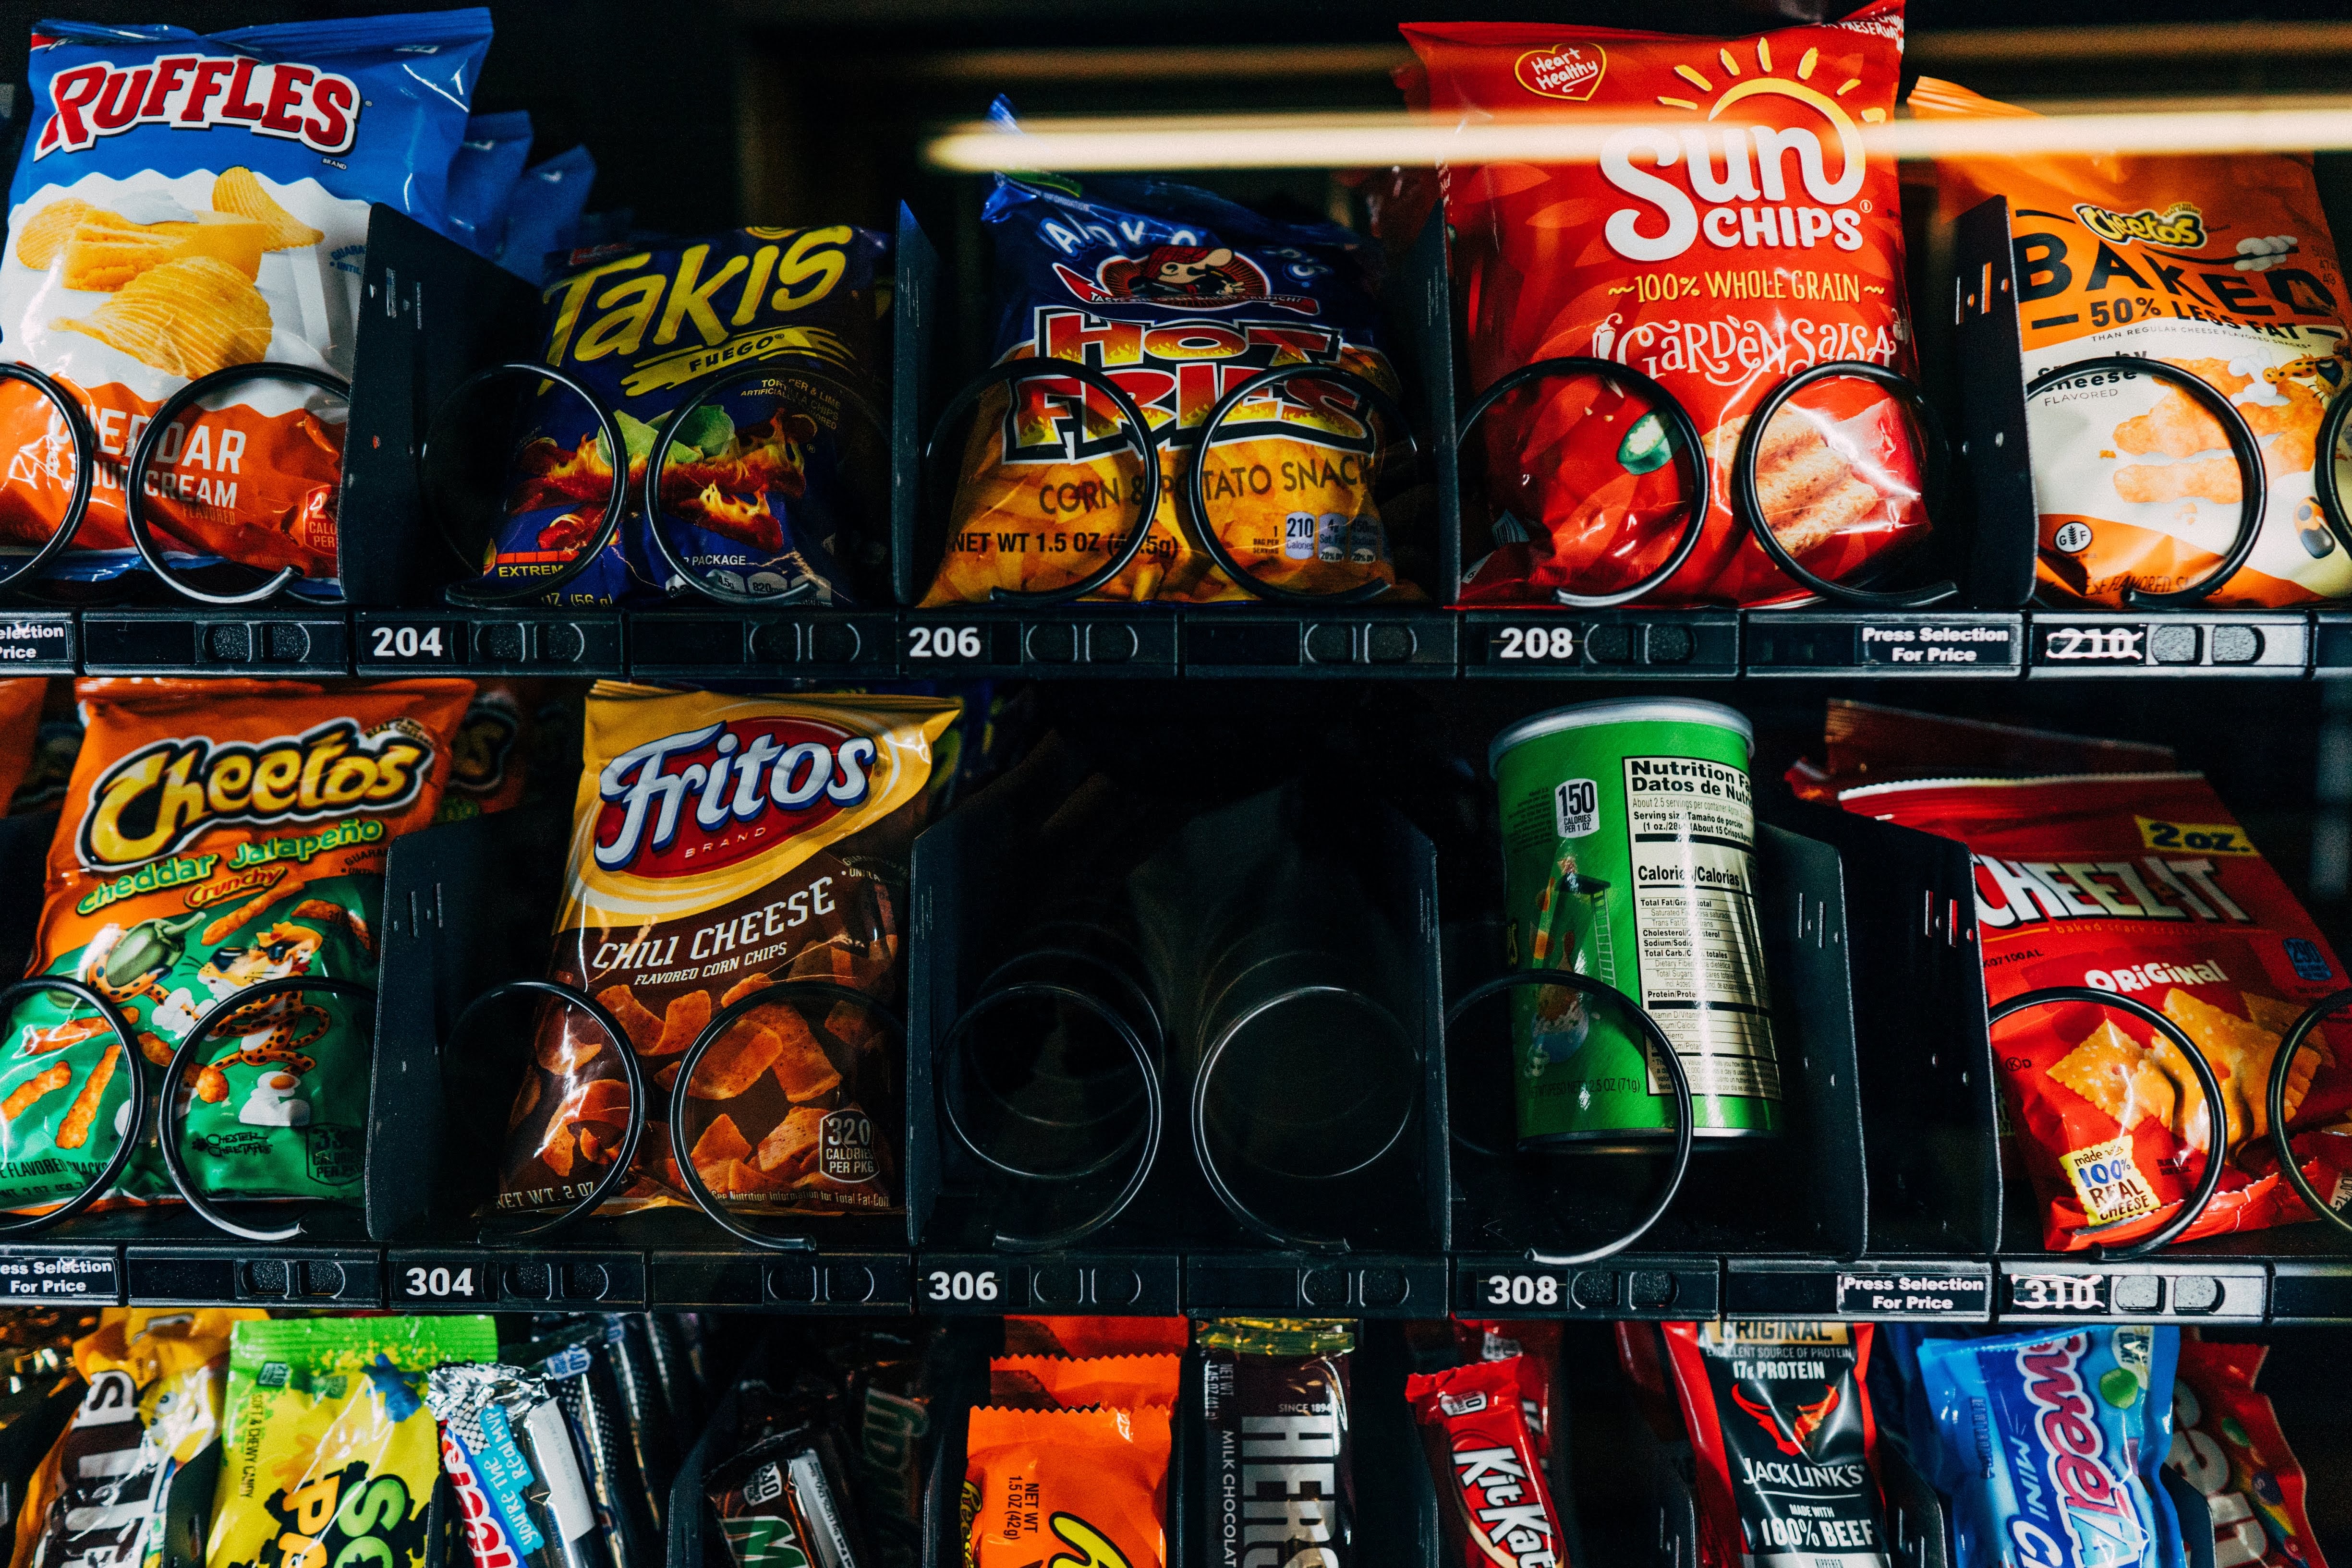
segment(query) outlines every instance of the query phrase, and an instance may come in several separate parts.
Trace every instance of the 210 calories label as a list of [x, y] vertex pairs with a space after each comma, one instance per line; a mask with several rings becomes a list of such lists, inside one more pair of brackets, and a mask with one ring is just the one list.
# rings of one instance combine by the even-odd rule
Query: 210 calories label
[[97, 1301], [111, 1302], [120, 1299], [120, 1283], [116, 1258], [110, 1251], [73, 1255], [13, 1255], [0, 1258], [0, 1289], [6, 1299]]
[[1923, 1273], [1890, 1270], [1880, 1273], [1839, 1272], [1836, 1281], [1836, 1315], [1841, 1318], [1926, 1317], [1989, 1318], [1991, 1301], [1990, 1274]]

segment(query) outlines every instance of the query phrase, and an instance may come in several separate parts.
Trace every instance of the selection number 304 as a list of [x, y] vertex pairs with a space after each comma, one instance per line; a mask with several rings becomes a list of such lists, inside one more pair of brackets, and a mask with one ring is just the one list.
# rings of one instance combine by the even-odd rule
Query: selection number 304
[[405, 1270], [404, 1294], [413, 1298], [438, 1298], [459, 1297], [470, 1299], [476, 1295], [475, 1270], [469, 1266], [457, 1269], [412, 1267]]

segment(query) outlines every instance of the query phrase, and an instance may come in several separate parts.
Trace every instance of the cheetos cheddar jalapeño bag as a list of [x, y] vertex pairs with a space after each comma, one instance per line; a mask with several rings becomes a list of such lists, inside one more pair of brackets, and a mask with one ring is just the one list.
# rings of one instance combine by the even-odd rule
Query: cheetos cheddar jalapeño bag
[[[431, 822], [448, 778], [452, 741], [473, 691], [470, 681], [421, 680], [338, 685], [260, 681], [89, 680], [79, 686], [87, 734], [48, 855], [46, 899], [28, 973], [70, 976], [110, 998], [131, 1025], [153, 1090], [177, 1045], [216, 1002], [261, 981], [308, 975], [374, 981], [383, 867], [390, 838]], [[194, 1057], [182, 1149], [200, 1191], [243, 1197], [356, 1198], [362, 1164], [372, 1004], [361, 997], [279, 989], [228, 1014]], [[63, 991], [25, 999], [10, 1014], [0, 1052], [0, 1207], [41, 1207], [69, 1199], [105, 1167], [130, 1123], [130, 1082], [119, 1046], [94, 1009]], [[152, 1145], [133, 1155], [115, 1191], [133, 1202], [169, 1194], [168, 1176]]]

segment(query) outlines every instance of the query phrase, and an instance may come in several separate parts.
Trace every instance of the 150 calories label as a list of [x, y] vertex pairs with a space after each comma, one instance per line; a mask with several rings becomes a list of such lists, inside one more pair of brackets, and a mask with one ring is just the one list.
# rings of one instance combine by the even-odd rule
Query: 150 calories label
[[[1694, 1096], [1779, 1100], [1780, 1084], [1771, 1036], [1754, 889], [1753, 822], [1749, 779], [1743, 768], [1686, 757], [1629, 757], [1623, 760], [1633, 910], [1643, 1005], [1659, 1023], [1685, 1066]], [[1649, 1067], [1649, 1093], [1672, 1092], [1661, 1063]], [[1700, 1106], [1698, 1122], [1706, 1125], [1721, 1109]]]

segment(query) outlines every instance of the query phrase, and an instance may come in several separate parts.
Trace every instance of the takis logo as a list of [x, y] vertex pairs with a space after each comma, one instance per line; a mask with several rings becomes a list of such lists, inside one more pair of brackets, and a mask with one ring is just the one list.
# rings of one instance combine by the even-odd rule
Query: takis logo
[[740, 862], [866, 800], [877, 752], [875, 740], [812, 718], [724, 720], [648, 742], [614, 758], [598, 775], [599, 797], [604, 804], [596, 822], [594, 857], [599, 868], [656, 877], [686, 875]]
[[354, 144], [362, 104], [356, 83], [349, 77], [290, 62], [266, 63], [250, 57], [166, 55], [148, 64], [127, 68], [99, 61], [58, 71], [49, 80], [48, 91], [52, 112], [37, 142], [36, 162], [56, 151], [81, 152], [105, 138], [150, 123], [199, 131], [216, 125], [240, 125], [255, 134], [295, 141], [323, 155], [345, 152]]
[[2090, 231], [2112, 244], [2127, 245], [2135, 240], [2182, 249], [2200, 250], [2209, 242], [2200, 210], [2188, 202], [2179, 202], [2159, 213], [2150, 207], [2126, 214], [2083, 203], [2073, 208], [2076, 216]]
[[1840, 1404], [1840, 1385], [1832, 1384], [1821, 1401], [1798, 1406], [1793, 1421], [1784, 1422], [1779, 1408], [1767, 1402], [1756, 1400], [1736, 1385], [1732, 1391], [1733, 1402], [1760, 1426], [1780, 1453], [1792, 1458], [1808, 1458], [1809, 1442]]
[[1091, 280], [1067, 265], [1055, 263], [1055, 272], [1075, 298], [1086, 304], [1132, 302], [1189, 311], [1228, 308], [1244, 305], [1275, 305], [1309, 315], [1318, 312], [1318, 302], [1310, 297], [1276, 293], [1264, 269], [1249, 256], [1224, 246], [1160, 245], [1136, 257], [1115, 254], [1097, 264]]
[[352, 719], [340, 718], [301, 733], [261, 742], [216, 744], [203, 736], [152, 742], [110, 766], [93, 786], [77, 838], [82, 863], [96, 870], [134, 866], [163, 856], [215, 824], [303, 822], [358, 813], [393, 811], [415, 800], [434, 762], [433, 748], [411, 726], [388, 726], [365, 734]]

